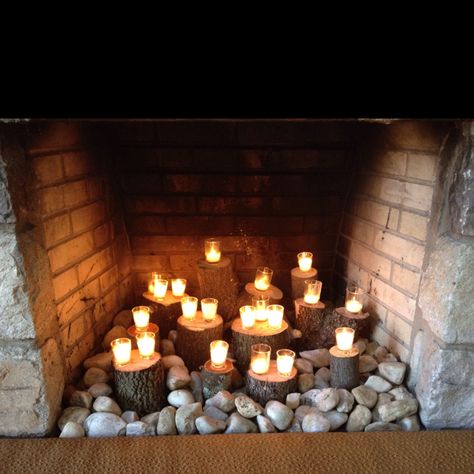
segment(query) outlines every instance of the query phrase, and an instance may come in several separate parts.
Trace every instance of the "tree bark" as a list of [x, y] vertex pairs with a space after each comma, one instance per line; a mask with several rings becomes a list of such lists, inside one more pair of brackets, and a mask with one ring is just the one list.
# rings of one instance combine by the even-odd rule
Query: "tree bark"
[[320, 331], [325, 321], [326, 307], [324, 303], [320, 301], [315, 304], [311, 304], [305, 303], [303, 298], [299, 298], [295, 300], [295, 327], [302, 332], [302, 337], [296, 341], [300, 351], [305, 350], [311, 350], [321, 347], [321, 336]]
[[353, 348], [348, 351], [342, 351], [337, 348], [337, 346], [334, 346], [329, 349], [330, 355], [330, 378], [331, 386], [337, 388], [342, 388], [350, 390], [360, 385], [359, 364], [359, 353], [357, 349]]
[[292, 297], [293, 301], [297, 300], [299, 298], [303, 298], [304, 296], [305, 281], [311, 279], [316, 279], [318, 272], [316, 268], [312, 268], [307, 272], [303, 272], [297, 267], [291, 270]]
[[170, 330], [176, 330], [177, 324], [177, 320], [182, 313], [181, 302], [181, 297], [177, 297], [173, 296], [171, 291], [168, 291], [164, 299], [157, 299], [152, 293], [148, 292], [143, 293], [143, 297], [146, 301], [145, 302], [153, 311], [150, 316], [150, 321], [158, 325], [160, 329], [161, 338], [167, 338]]
[[231, 384], [233, 365], [231, 361], [227, 360], [224, 368], [218, 369], [213, 368], [209, 359], [204, 365], [201, 371], [202, 380], [203, 382], [203, 391], [204, 399], [207, 400], [222, 390], [228, 390], [231, 388]]

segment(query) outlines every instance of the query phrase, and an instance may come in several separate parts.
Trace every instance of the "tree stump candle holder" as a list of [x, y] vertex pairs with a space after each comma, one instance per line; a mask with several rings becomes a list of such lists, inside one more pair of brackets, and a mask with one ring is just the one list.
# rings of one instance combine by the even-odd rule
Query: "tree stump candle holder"
[[262, 343], [270, 345], [272, 349], [272, 357], [275, 358], [277, 350], [289, 347], [290, 341], [289, 327], [287, 322], [283, 319], [281, 328], [275, 329], [268, 326], [268, 321], [260, 322], [256, 321], [254, 327], [250, 329], [243, 328], [241, 318], [236, 318], [233, 322], [231, 327], [232, 335], [232, 347], [233, 355], [236, 361], [235, 363], [238, 368], [243, 374], [249, 367], [251, 356], [251, 345]]
[[120, 366], [114, 363], [113, 372], [113, 377], [117, 401], [122, 409], [135, 411], [141, 416], [158, 411], [164, 406], [165, 398], [165, 381], [164, 370], [160, 354], [155, 352], [151, 358], [147, 359], [141, 358], [138, 350], [132, 350], [130, 363]]
[[332, 346], [329, 351], [330, 355], [330, 383], [333, 388], [343, 388], [349, 390], [349, 391], [360, 385], [359, 364], [359, 354], [358, 349], [354, 347], [349, 350], [341, 350], [336, 346]]
[[263, 406], [270, 400], [276, 400], [285, 403], [287, 394], [297, 391], [297, 369], [293, 366], [290, 376], [283, 376], [279, 374], [275, 360], [271, 360], [269, 370], [266, 374], [257, 374], [249, 369], [246, 376], [246, 383], [248, 395], [255, 401]]
[[[153, 332], [155, 335], [155, 343], [156, 347], [160, 347], [160, 328], [155, 324], [150, 322], [145, 330], [141, 331], [144, 332]], [[137, 330], [135, 324], [127, 329], [127, 332], [130, 337], [132, 341], [132, 346], [135, 350], [137, 347], [136, 336], [138, 331]]]
[[209, 399], [222, 390], [229, 390], [231, 387], [232, 372], [234, 367], [232, 361], [226, 360], [225, 366], [221, 369], [212, 367], [211, 360], [208, 360], [204, 365], [201, 371], [201, 375], [203, 383], [203, 391], [204, 399]]
[[301, 271], [299, 267], [291, 269], [291, 277], [292, 297], [293, 301], [304, 297], [305, 281], [312, 279], [317, 279], [318, 270], [312, 267], [308, 272]]
[[300, 350], [310, 350], [321, 347], [320, 330], [324, 323], [326, 306], [321, 300], [314, 304], [307, 304], [302, 297], [297, 299], [294, 301], [295, 307], [295, 328], [301, 331], [302, 335], [298, 340], [298, 346]]
[[[368, 332], [370, 320], [370, 314], [367, 312], [352, 313], [347, 311], [345, 307], [338, 307], [329, 315], [325, 318], [330, 323], [324, 326], [328, 327], [327, 348], [329, 343], [333, 346], [336, 342], [335, 335], [335, 329], [339, 327], [348, 327], [355, 330], [356, 339], [369, 336]], [[329, 324], [332, 326], [329, 328]]]
[[205, 321], [201, 311], [197, 311], [194, 319], [190, 320], [180, 316], [177, 321], [177, 331], [176, 352], [184, 361], [189, 371], [199, 370], [209, 358], [210, 350], [210, 343], [214, 340], [218, 340], [222, 339], [223, 333], [223, 319], [218, 313], [213, 321]]
[[252, 304], [252, 297], [264, 296], [269, 298], [269, 304], [280, 304], [283, 297], [283, 293], [280, 289], [273, 285], [270, 285], [268, 289], [263, 291], [256, 288], [254, 282], [250, 282], [245, 285], [245, 290], [246, 296], [248, 303], [245, 304]]

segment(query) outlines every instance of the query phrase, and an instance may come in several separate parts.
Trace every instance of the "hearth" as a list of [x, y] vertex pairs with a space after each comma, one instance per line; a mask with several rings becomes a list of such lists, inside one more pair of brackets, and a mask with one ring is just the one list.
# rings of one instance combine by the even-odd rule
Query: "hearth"
[[[83, 422], [94, 399], [94, 411], [110, 413], [110, 424], [123, 431], [112, 415], [127, 409], [146, 419], [143, 425], [130, 415], [131, 432], [146, 434], [160, 420], [152, 415], [161, 409], [164, 424], [176, 416], [163, 397], [133, 410], [128, 389], [134, 376], [124, 368], [112, 400], [109, 389], [112, 354], [90, 357], [109, 350], [112, 339], [131, 339], [136, 360], [153, 372], [153, 383], [162, 383], [164, 397], [176, 390], [175, 410], [191, 392], [189, 417], [199, 418], [203, 408], [196, 393], [202, 382], [209, 401], [205, 409], [215, 415], [194, 424], [193, 431], [240, 429], [242, 410], [259, 411], [258, 403], [271, 405], [250, 422], [261, 431], [296, 429], [280, 419], [286, 411], [278, 403], [300, 410], [298, 424], [323, 397], [337, 415], [309, 417], [305, 426], [335, 426], [343, 419], [334, 395], [335, 360], [328, 371], [336, 327], [353, 325], [356, 330], [355, 352], [366, 368], [361, 379], [367, 388], [346, 387], [356, 393], [357, 420], [391, 424], [418, 411], [426, 428], [473, 428], [474, 389], [472, 385], [473, 335], [468, 299], [472, 288], [471, 264], [474, 252], [472, 123], [447, 121], [199, 120], [161, 120], [81, 121], [37, 120], [0, 124], [0, 384], [1, 436], [42, 436], [55, 431], [64, 404], [81, 407], [75, 416]], [[272, 383], [279, 382], [276, 348], [295, 352], [294, 381], [274, 389], [273, 396], [262, 395], [258, 373], [254, 373], [251, 399], [233, 396], [234, 412], [223, 426], [219, 417], [230, 391], [240, 390], [251, 358], [249, 342], [270, 344]], [[156, 370], [153, 357], [142, 360], [137, 353], [131, 308], [149, 305], [158, 349], [167, 360]], [[184, 313], [171, 279], [184, 278], [186, 296], [217, 299], [217, 314], [222, 320], [178, 319]], [[267, 295], [282, 334], [270, 331], [266, 342], [246, 337], [263, 322], [245, 323], [257, 316], [247, 309], [239, 318], [239, 308], [256, 305], [259, 297]], [[208, 364], [199, 378], [203, 348], [193, 332], [198, 327], [209, 332], [209, 341], [222, 339], [230, 343], [228, 361], [217, 372]], [[353, 323], [344, 301], [350, 284], [366, 292], [361, 320]], [[404, 387], [393, 374], [408, 365], [406, 384], [418, 401]], [[164, 300], [152, 292], [166, 280], [168, 295]], [[379, 420], [366, 413], [383, 406]], [[327, 357], [327, 363], [315, 366], [313, 357]], [[354, 365], [345, 355], [343, 374]], [[102, 423], [98, 415], [89, 420], [88, 427]], [[284, 307], [284, 320], [278, 323], [279, 307]], [[394, 419], [390, 412], [408, 404]], [[190, 369], [186, 371], [175, 357], [180, 357]], [[379, 394], [372, 406], [372, 390]]]

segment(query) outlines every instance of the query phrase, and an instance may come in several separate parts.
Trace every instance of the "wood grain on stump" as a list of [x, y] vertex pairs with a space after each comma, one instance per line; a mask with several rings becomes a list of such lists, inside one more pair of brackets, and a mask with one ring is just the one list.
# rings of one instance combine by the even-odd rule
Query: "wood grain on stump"
[[155, 352], [150, 359], [146, 359], [140, 358], [138, 350], [132, 350], [131, 359], [130, 363], [123, 366], [117, 366], [114, 362], [113, 376], [117, 401], [122, 409], [135, 411], [141, 416], [160, 410], [164, 404], [165, 400], [165, 379], [163, 366], [160, 354]]
[[350, 351], [343, 351], [338, 349], [336, 345], [329, 349], [330, 355], [330, 382], [332, 387], [350, 390], [360, 385], [359, 366], [359, 353], [357, 349], [353, 347]]
[[222, 390], [229, 390], [231, 387], [231, 382], [233, 367], [231, 360], [227, 360], [225, 366], [221, 369], [213, 368], [210, 359], [204, 365], [201, 371], [202, 380], [203, 382], [203, 390], [204, 400], [210, 398]]
[[[147, 292], [143, 293], [142, 297], [146, 300], [146, 304], [151, 307], [153, 311], [150, 316], [150, 321], [158, 325], [160, 329], [161, 338], [167, 338], [170, 330], [176, 330], [177, 324], [177, 320], [182, 313], [181, 302], [181, 297], [176, 297], [172, 295], [172, 291], [167, 291], [166, 295], [164, 299], [160, 299], [154, 296], [153, 293]], [[187, 297], [187, 294], [182, 295]]]
[[177, 320], [177, 333], [176, 352], [184, 361], [189, 371], [198, 370], [210, 358], [210, 343], [214, 340], [221, 340], [223, 336], [223, 318], [219, 315], [212, 321], [205, 321], [201, 311], [197, 311], [195, 318], [193, 320], [189, 320], [181, 316]]
[[255, 401], [263, 406], [270, 400], [276, 400], [285, 403], [287, 394], [297, 391], [297, 370], [293, 367], [291, 374], [287, 377], [280, 375], [277, 370], [276, 361], [272, 360], [270, 366], [268, 373], [260, 375], [249, 369], [246, 376], [246, 382], [248, 395]]
[[312, 267], [309, 272], [302, 272], [299, 267], [295, 267], [291, 271], [292, 300], [294, 301], [299, 298], [303, 298], [304, 294], [305, 285], [304, 281], [311, 279], [317, 279], [318, 270]]
[[322, 347], [320, 331], [325, 321], [326, 305], [321, 301], [315, 304], [311, 304], [305, 303], [303, 298], [299, 298], [295, 300], [295, 328], [301, 331], [302, 336], [297, 342], [299, 350], [310, 350]]
[[283, 297], [283, 292], [277, 287], [271, 284], [268, 289], [263, 291], [256, 288], [254, 282], [250, 282], [245, 285], [245, 291], [248, 295], [249, 300], [251, 305], [251, 298], [254, 297], [264, 296], [269, 297], [269, 304], [280, 304]]

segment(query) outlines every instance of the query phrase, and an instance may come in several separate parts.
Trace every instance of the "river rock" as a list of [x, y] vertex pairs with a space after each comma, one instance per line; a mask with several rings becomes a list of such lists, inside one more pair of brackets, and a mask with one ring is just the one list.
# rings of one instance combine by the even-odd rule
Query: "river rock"
[[383, 405], [392, 401], [394, 397], [390, 394], [388, 393], [380, 393], [378, 396], [378, 400], [376, 405], [375, 406], [372, 411], [372, 421], [380, 421], [379, 408]]
[[368, 355], [374, 356], [375, 352], [379, 346], [379, 344], [375, 341], [370, 341], [372, 342], [368, 342], [366, 346], [366, 351], [364, 352]]
[[78, 423], [73, 421], [70, 421], [66, 423], [59, 436], [59, 438], [80, 438], [85, 436], [85, 431], [82, 425]]
[[121, 417], [127, 424], [132, 423], [136, 421], [139, 421], [140, 419], [138, 415], [135, 411], [127, 410], [128, 411], [124, 411], [121, 415]]
[[238, 413], [234, 411], [229, 417], [227, 421], [227, 428], [224, 433], [227, 434], [250, 433], [258, 433], [258, 427], [250, 420], [242, 416]]
[[359, 372], [362, 373], [366, 373], [374, 371], [377, 368], [378, 364], [375, 358], [367, 354], [365, 354], [359, 357]]
[[339, 402], [339, 398], [338, 393], [336, 388], [325, 388], [320, 391], [314, 398], [314, 405], [311, 406], [316, 406], [321, 412], [327, 412], [333, 409], [337, 406]]
[[100, 396], [94, 401], [93, 408], [96, 412], [104, 412], [113, 413], [119, 416], [123, 413], [119, 405], [114, 400], [109, 397], [105, 396]]
[[359, 355], [361, 355], [365, 352], [366, 348], [366, 344], [364, 340], [360, 339], [353, 344], [354, 349], [355, 348], [357, 348]]
[[412, 432], [420, 431], [421, 428], [418, 417], [417, 415], [413, 415], [408, 417], [403, 418], [396, 423], [400, 426], [403, 431], [407, 431]]
[[240, 395], [235, 398], [235, 406], [239, 414], [246, 418], [253, 418], [263, 413], [263, 409], [261, 405], [257, 403], [249, 397], [245, 395]]
[[315, 368], [325, 367], [329, 366], [330, 362], [330, 355], [328, 349], [324, 348], [320, 349], [316, 349], [308, 351], [304, 351], [300, 352], [300, 356], [305, 359], [309, 360]]
[[300, 424], [301, 424], [305, 416], [311, 413], [321, 413], [316, 407], [312, 407], [307, 405], [300, 405], [295, 411], [295, 417]]
[[331, 374], [329, 369], [326, 367], [322, 367], [318, 369], [315, 374], [315, 377], [319, 377], [318, 376], [324, 380], [329, 383], [330, 381]]
[[378, 421], [375, 422], [371, 423], [365, 427], [364, 431], [367, 432], [391, 431], [402, 431], [402, 427], [398, 425], [393, 423], [389, 423]]
[[285, 432], [302, 432], [302, 429], [301, 424], [295, 416], [292, 421], [290, 425]]
[[309, 433], [318, 432], [327, 432], [331, 430], [331, 425], [329, 421], [323, 414], [314, 412], [305, 416], [302, 422], [302, 428], [303, 432]]
[[379, 411], [380, 421], [389, 422], [407, 417], [413, 415], [417, 412], [418, 408], [418, 403], [416, 399], [412, 398], [413, 399], [399, 400], [395, 400], [383, 405], [379, 407]]
[[377, 361], [377, 362], [381, 363], [388, 353], [388, 350], [383, 346], [379, 346], [376, 350], [374, 354], [374, 356]]
[[276, 400], [268, 401], [265, 407], [265, 414], [271, 421], [274, 426], [281, 431], [286, 430], [291, 423], [294, 416], [293, 411], [284, 404]]
[[105, 352], [99, 353], [93, 356], [88, 358], [84, 361], [83, 365], [86, 370], [92, 367], [99, 368], [107, 372], [109, 372], [112, 370], [113, 364], [112, 365], [113, 355], [111, 351], [109, 352]]
[[338, 429], [347, 422], [349, 416], [345, 413], [336, 411], [337, 410], [331, 410], [331, 411], [324, 413], [324, 415], [328, 420], [330, 423], [331, 427], [331, 431], [335, 431]]
[[97, 383], [106, 383], [111, 379], [108, 373], [102, 369], [95, 367], [90, 367], [85, 373], [83, 377], [83, 382], [85, 387], [89, 387]]
[[297, 384], [299, 392], [303, 393], [308, 391], [312, 388], [314, 387], [315, 380], [315, 376], [311, 373], [312, 374], [306, 373], [299, 375], [297, 380]]
[[300, 400], [301, 394], [297, 392], [293, 392], [295, 393], [289, 393], [286, 397], [286, 406], [292, 410], [295, 410], [300, 404]]
[[177, 408], [178, 408], [184, 405], [194, 403], [195, 399], [190, 391], [185, 389], [179, 389], [173, 391], [168, 394], [167, 400], [169, 404]]
[[229, 415], [216, 407], [212, 406], [210, 406], [204, 409], [204, 415], [208, 416], [215, 419], [223, 421], [226, 421]]
[[294, 365], [297, 370], [298, 374], [303, 374], [307, 373], [309, 374], [313, 374], [313, 369], [314, 371], [313, 365], [311, 361], [303, 358], [297, 358]]
[[301, 394], [300, 403], [303, 405], [307, 405], [311, 406], [316, 407], [316, 399], [317, 395], [322, 391], [319, 389], [311, 389]]
[[176, 425], [175, 421], [176, 413], [176, 408], [172, 406], [167, 406], [161, 410], [157, 424], [156, 431], [158, 435], [176, 435], [177, 433]]
[[234, 395], [229, 392], [225, 390], [220, 390], [217, 394], [210, 398], [206, 402], [205, 407], [214, 406], [227, 413], [231, 412], [235, 407], [235, 399]]
[[134, 323], [132, 310], [122, 310], [114, 317], [113, 322], [113, 326], [121, 326], [125, 328], [131, 327]]
[[70, 421], [75, 422], [82, 425], [87, 418], [88, 418], [91, 413], [89, 409], [81, 407], [68, 407], [62, 412], [61, 416], [58, 421], [58, 428], [62, 431], [65, 425]]
[[73, 406], [82, 407], [90, 409], [92, 405], [93, 399], [92, 395], [87, 391], [75, 390], [69, 398], [68, 403], [69, 406]]
[[357, 402], [361, 405], [363, 405], [370, 409], [375, 406], [378, 400], [378, 395], [376, 391], [369, 387], [364, 385], [359, 385], [361, 386], [356, 387], [351, 391]]
[[161, 353], [163, 357], [164, 356], [175, 355], [176, 353], [175, 348], [173, 342], [168, 339], [162, 339], [160, 342]]
[[396, 385], [400, 385], [403, 381], [405, 375], [406, 369], [406, 364], [401, 362], [383, 362], [378, 366], [378, 370], [380, 375], [390, 382]]
[[383, 359], [382, 362], [396, 362], [398, 361], [397, 357], [393, 354], [392, 353], [388, 353]]
[[215, 419], [205, 415], [204, 415], [197, 418], [195, 422], [198, 431], [201, 435], [222, 433], [226, 428], [226, 422], [224, 421]]
[[167, 338], [170, 340], [176, 345], [177, 339], [177, 330], [170, 330], [168, 333]]
[[160, 416], [160, 412], [158, 411], [146, 415], [142, 417], [140, 421], [144, 422], [153, 427], [156, 428]]
[[233, 367], [231, 374], [231, 385], [233, 389], [238, 389], [245, 386], [245, 381], [241, 374], [240, 373], [237, 368]]
[[413, 394], [412, 394], [403, 386], [399, 386], [389, 391], [390, 394], [393, 395], [395, 400], [404, 400], [412, 398], [414, 398]]
[[200, 373], [196, 371], [192, 371], [190, 375], [191, 380], [190, 383], [190, 387], [192, 391], [192, 393], [195, 399], [195, 401], [199, 402], [202, 404], [204, 403], [203, 388], [202, 378]]
[[314, 379], [314, 383], [313, 387], [316, 388], [320, 389], [329, 388], [330, 386], [328, 382], [318, 375], [315, 375]]
[[174, 366], [169, 369], [166, 379], [166, 384], [169, 390], [171, 391], [187, 387], [191, 383], [191, 378], [188, 369], [184, 366]]
[[275, 427], [272, 423], [270, 419], [265, 416], [259, 414], [256, 418], [257, 424], [260, 432], [263, 433], [272, 433], [277, 432], [276, 428]]
[[366, 407], [362, 405], [357, 405], [354, 409], [350, 414], [346, 426], [346, 430], [349, 432], [359, 432], [364, 430], [367, 425], [371, 422], [372, 415], [370, 410]]
[[91, 394], [93, 398], [97, 398], [100, 396], [107, 396], [111, 394], [112, 394], [113, 390], [112, 390], [111, 386], [103, 382], [99, 382], [92, 385], [88, 388], [88, 392]]
[[371, 374], [365, 383], [365, 386], [370, 388], [374, 390], [379, 393], [387, 392], [392, 389], [392, 385], [382, 377], [376, 375], [372, 375]]
[[162, 360], [163, 366], [165, 370], [167, 370], [174, 366], [185, 366], [185, 364], [182, 358], [176, 355], [170, 355], [166, 356], [163, 356], [161, 360]]
[[199, 402], [195, 402], [190, 404], [184, 405], [177, 409], [175, 418], [176, 426], [179, 435], [188, 435], [193, 434], [197, 432], [195, 421], [198, 417], [202, 415], [202, 406]]
[[339, 398], [339, 402], [337, 406], [336, 407], [337, 412], [348, 413], [352, 410], [354, 403], [354, 397], [349, 391], [345, 389], [339, 388], [337, 391]]
[[151, 425], [148, 424], [141, 421], [133, 421], [135, 422], [128, 423], [126, 427], [126, 436], [153, 436], [155, 433], [155, 428]]
[[98, 412], [90, 415], [84, 422], [84, 426], [87, 436], [92, 437], [108, 437], [121, 436], [125, 435], [127, 423], [115, 414], [107, 412]]
[[127, 330], [127, 329], [122, 326], [114, 326], [108, 331], [104, 337], [102, 345], [105, 351], [107, 351], [111, 349], [111, 345], [110, 345], [113, 340], [119, 338], [128, 338], [129, 336]]

